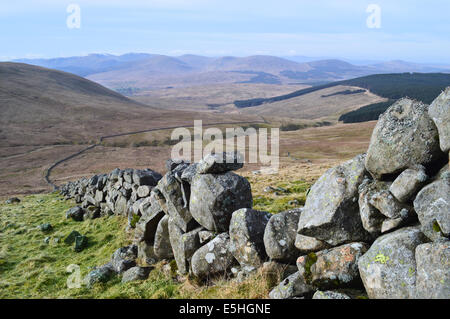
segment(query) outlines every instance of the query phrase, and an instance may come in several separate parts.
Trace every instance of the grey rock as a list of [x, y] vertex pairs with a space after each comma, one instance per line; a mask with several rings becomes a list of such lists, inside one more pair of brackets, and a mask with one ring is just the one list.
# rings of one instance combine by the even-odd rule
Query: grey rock
[[191, 183], [193, 178], [197, 173], [197, 167], [198, 163], [192, 163], [185, 169], [184, 170], [181, 175], [181, 179], [186, 182]]
[[204, 244], [208, 242], [214, 238], [215, 237], [215, 233], [211, 231], [206, 230], [202, 230], [204, 231], [199, 232], [199, 237], [201, 245], [202, 244]]
[[289, 299], [295, 297], [306, 296], [311, 295], [315, 292], [315, 288], [305, 282], [304, 278], [300, 275], [299, 271], [286, 278], [277, 286], [269, 293], [269, 299]]
[[261, 266], [266, 261], [267, 257], [264, 244], [264, 232], [267, 224], [271, 218], [271, 214], [267, 212], [263, 212], [245, 208], [235, 211], [232, 215], [229, 232], [230, 236], [230, 250], [241, 266], [251, 266], [256, 268]]
[[394, 195], [396, 199], [403, 203], [408, 201], [415, 196], [417, 192], [423, 184], [428, 178], [425, 172], [425, 168], [421, 165], [414, 168], [410, 168], [405, 170], [397, 177], [389, 188], [390, 192]]
[[88, 244], [88, 239], [86, 236], [82, 235], [75, 237], [75, 242], [74, 251], [76, 252], [80, 252], [86, 248]]
[[122, 279], [122, 283], [130, 282], [134, 281], [138, 281], [147, 279], [152, 268], [148, 267], [141, 267], [137, 266], [129, 269], [123, 273]]
[[450, 180], [446, 179], [438, 180], [428, 185], [421, 190], [414, 201], [414, 207], [420, 222], [422, 232], [429, 238], [434, 241], [441, 240], [447, 240], [450, 236]]
[[173, 253], [170, 241], [169, 234], [169, 229], [168, 224], [169, 220], [169, 216], [165, 215], [159, 222], [156, 230], [154, 242], [154, 252], [156, 256], [160, 259], [169, 259], [173, 258]]
[[178, 271], [180, 274], [184, 274], [188, 273], [189, 269], [189, 264], [192, 256], [198, 248], [202, 247], [201, 246], [198, 234], [203, 229], [200, 227], [185, 234], [182, 229], [175, 223], [172, 217], [170, 217], [168, 222], [169, 234], [170, 241], [176, 263], [177, 263]]
[[151, 265], [157, 262], [158, 259], [154, 252], [154, 246], [150, 244], [145, 241], [142, 241], [137, 243], [138, 251], [138, 260], [143, 263], [147, 265]]
[[53, 229], [52, 225], [48, 223], [45, 223], [38, 226], [38, 227], [42, 232], [47, 233], [45, 232], [50, 232], [52, 229], [53, 231]]
[[239, 169], [243, 167], [243, 159], [242, 155], [238, 152], [222, 152], [224, 153], [210, 154], [206, 155], [197, 165], [197, 174], [218, 174]]
[[83, 216], [83, 220], [92, 219], [94, 219], [100, 217], [100, 208], [95, 206], [90, 206], [86, 208], [85, 213]]
[[415, 294], [416, 272], [415, 250], [417, 246], [422, 244], [427, 241], [426, 237], [422, 234], [419, 227], [406, 227], [380, 237], [375, 241], [367, 252], [359, 259], [358, 266], [361, 278], [369, 298], [374, 299], [403, 299], [414, 298]]
[[191, 186], [190, 207], [191, 214], [196, 221], [207, 229], [216, 232], [227, 232], [232, 213], [238, 209], [243, 208], [252, 208], [252, 201], [251, 186], [245, 178], [230, 172], [218, 175], [208, 174], [199, 174], [194, 176]]
[[326, 300], [334, 299], [339, 300], [352, 299], [351, 297], [344, 293], [342, 293], [334, 291], [317, 291], [313, 296], [312, 300], [313, 299], [328, 299]]
[[129, 246], [123, 247], [116, 250], [113, 254], [111, 261], [111, 265], [113, 269], [116, 273], [120, 274], [133, 267], [136, 266], [135, 260], [138, 256], [138, 249], [137, 245], [131, 245]]
[[164, 198], [165, 204], [162, 205], [164, 210], [168, 215], [172, 217], [175, 223], [185, 232], [189, 230], [189, 224], [192, 220], [192, 216], [188, 208], [185, 204], [183, 200], [182, 186], [173, 173], [169, 172], [158, 182], [157, 189], [160, 191]]
[[81, 207], [77, 206], [77, 207], [70, 208], [66, 213], [66, 218], [71, 218], [76, 221], [82, 221], [83, 219], [84, 211]]
[[20, 203], [21, 201], [20, 199], [16, 197], [14, 197], [7, 199], [5, 202], [5, 204], [11, 204]]
[[150, 187], [146, 185], [141, 185], [143, 186], [139, 186], [139, 188], [137, 190], [137, 195], [141, 198], [142, 198], [146, 197], [150, 195], [151, 188]]
[[229, 249], [230, 241], [228, 233], [222, 233], [200, 248], [193, 254], [191, 262], [192, 273], [199, 278], [205, 278], [219, 274], [223, 274], [227, 272], [235, 262], [235, 260]]
[[443, 152], [449, 152], [450, 148], [450, 87], [447, 87], [432, 103], [429, 108], [428, 112], [437, 127], [439, 134], [440, 147]]
[[367, 240], [370, 236], [368, 232], [363, 228], [360, 216], [358, 204], [358, 186], [363, 181], [365, 173], [364, 162], [364, 155], [358, 155], [355, 158], [327, 171], [312, 187], [309, 193], [302, 213], [299, 219], [298, 229], [298, 233], [324, 241], [331, 245], [335, 246], [345, 242], [354, 241], [362, 241]]
[[167, 171], [171, 172], [176, 169], [179, 165], [186, 164], [187, 164], [184, 160], [178, 159], [168, 159], [166, 162], [166, 167]]
[[[367, 244], [360, 242], [342, 245], [328, 250], [319, 251], [316, 255], [316, 260], [310, 267], [311, 276], [309, 281], [312, 285], [321, 289], [331, 289], [339, 287], [357, 287], [361, 285], [358, 268], [358, 261], [364, 253], [368, 250], [369, 246]], [[297, 261], [297, 265], [301, 264], [301, 256]]]
[[69, 245], [73, 244], [75, 241], [76, 237], [81, 236], [83, 236], [77, 231], [73, 231], [64, 239], [64, 243], [68, 244]]
[[140, 186], [144, 185], [151, 186], [156, 186], [158, 182], [162, 177], [162, 175], [155, 171], [148, 169], [145, 170], [133, 170], [132, 179], [132, 181], [136, 184]]
[[288, 262], [294, 261], [300, 253], [295, 246], [295, 242], [297, 233], [298, 222], [302, 209], [297, 209], [279, 213], [271, 216], [264, 233], [264, 244], [267, 255], [273, 260]]
[[311, 252], [316, 252], [330, 247], [330, 245], [313, 237], [306, 236], [298, 234], [297, 233], [295, 240], [295, 246], [299, 251], [302, 254], [307, 254]]
[[96, 283], [105, 283], [112, 279], [113, 278], [115, 273], [110, 264], [106, 264], [106, 265], [101, 266], [89, 272], [84, 279], [84, 282], [87, 287], [90, 288]]
[[417, 266], [416, 291], [416, 298], [431, 299], [450, 299], [450, 242], [444, 242], [438, 243], [428, 243], [417, 246], [415, 254]]
[[364, 229], [368, 232], [374, 236], [378, 236], [381, 232], [382, 224], [386, 217], [380, 213], [378, 209], [373, 206], [370, 201], [373, 195], [381, 190], [385, 190], [389, 188], [390, 183], [365, 179], [359, 187], [359, 202], [360, 216]]
[[385, 216], [392, 219], [398, 218], [401, 216], [402, 210], [408, 210], [412, 209], [408, 206], [399, 202], [388, 190], [381, 190], [381, 191], [374, 193], [368, 202], [377, 209], [381, 213]]
[[127, 216], [128, 202], [126, 197], [122, 195], [119, 195], [118, 198], [115, 203], [115, 214], [118, 215]]
[[165, 215], [163, 211], [159, 211], [156, 209], [152, 211], [147, 211], [147, 213], [141, 216], [139, 220], [136, 224], [136, 227], [134, 235], [136, 241], [146, 241], [148, 244], [153, 245], [155, 240], [155, 235], [157, 231], [158, 224]]
[[381, 115], [373, 132], [365, 163], [367, 169], [375, 178], [379, 179], [387, 175], [398, 173], [410, 167], [418, 164], [425, 165], [429, 164], [441, 156], [439, 145], [439, 138], [437, 128], [431, 119], [428, 114], [428, 106], [422, 103], [406, 98], [404, 98], [393, 104], [385, 113]]

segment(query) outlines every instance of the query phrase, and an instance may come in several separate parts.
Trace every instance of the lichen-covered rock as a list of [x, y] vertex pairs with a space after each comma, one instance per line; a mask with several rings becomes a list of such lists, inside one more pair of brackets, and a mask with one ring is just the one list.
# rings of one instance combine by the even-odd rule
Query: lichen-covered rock
[[173, 253], [172, 248], [170, 243], [168, 223], [169, 219], [169, 215], [165, 215], [159, 222], [156, 230], [154, 242], [154, 252], [156, 256], [160, 259], [170, 259], [173, 257]]
[[230, 243], [230, 239], [228, 233], [222, 233], [196, 251], [192, 257], [191, 264], [192, 273], [199, 278], [205, 278], [209, 276], [226, 273], [235, 262], [235, 260], [229, 249]]
[[206, 155], [197, 165], [197, 174], [218, 174], [239, 169], [243, 167], [243, 159], [242, 155], [238, 152], [222, 152], [224, 153], [210, 154]]
[[334, 299], [339, 300], [352, 299], [350, 296], [344, 293], [333, 291], [318, 291], [315, 293], [314, 294], [312, 299], [318, 299], [327, 300]]
[[298, 234], [309, 236], [326, 242], [331, 245], [335, 246], [345, 242], [366, 240], [370, 236], [363, 227], [361, 222], [358, 204], [358, 186], [363, 181], [365, 173], [364, 162], [364, 155], [358, 155], [353, 159], [327, 171], [312, 187], [308, 196], [302, 213], [299, 219], [298, 230]]
[[423, 184], [428, 178], [425, 172], [425, 168], [421, 165], [404, 170], [394, 181], [389, 188], [390, 192], [394, 195], [397, 200], [403, 203], [408, 201], [415, 196], [417, 192]]
[[300, 274], [299, 272], [295, 272], [295, 273], [289, 276], [282, 281], [281, 281], [279, 285], [274, 288], [269, 294], [269, 299], [289, 299], [295, 297], [301, 297], [311, 295], [315, 292], [315, 288], [305, 282], [304, 278]]
[[108, 263], [93, 270], [88, 273], [84, 279], [84, 284], [89, 288], [91, 288], [94, 284], [99, 282], [104, 283], [105, 283], [111, 279], [112, 279], [115, 274], [115, 273], [110, 263]]
[[443, 152], [450, 152], [450, 87], [447, 87], [432, 103], [429, 108], [428, 112], [437, 127], [439, 133], [440, 147]]
[[406, 213], [401, 211], [405, 210], [408, 211], [412, 208], [408, 206], [399, 202], [388, 190], [381, 190], [373, 194], [368, 202], [374, 207], [382, 214], [387, 217], [393, 219], [401, 217], [402, 214]]
[[182, 185], [177, 179], [174, 172], [168, 172], [158, 183], [157, 188], [161, 193], [164, 197], [164, 203], [162, 207], [167, 214], [172, 217], [173, 221], [185, 232], [189, 230], [189, 224], [193, 219], [188, 206], [184, 203], [183, 196]]
[[295, 242], [295, 246], [301, 254], [307, 254], [311, 252], [316, 252], [330, 247], [330, 245], [313, 237], [306, 236], [298, 234], [296, 236]]
[[289, 262], [294, 260], [298, 257], [299, 253], [298, 249], [295, 246], [295, 241], [297, 233], [298, 222], [302, 209], [297, 209], [279, 213], [271, 216], [264, 233], [264, 243], [267, 254], [272, 260], [275, 260]]
[[417, 246], [415, 254], [417, 266], [416, 291], [416, 298], [432, 299], [450, 299], [450, 242], [444, 242], [438, 243], [428, 243]]
[[[361, 285], [358, 268], [358, 259], [366, 252], [369, 247], [366, 243], [358, 242], [344, 245], [327, 250], [321, 251], [316, 254], [316, 260], [310, 267], [310, 272], [309, 281], [312, 285], [321, 289], [326, 289], [350, 287], [357, 287]], [[302, 261], [298, 261], [297, 265]]]
[[204, 231], [199, 232], [199, 237], [201, 245], [202, 244], [204, 244], [208, 242], [213, 239], [216, 235], [214, 232], [206, 230], [202, 230]]
[[375, 178], [379, 179], [387, 175], [398, 173], [409, 167], [420, 164], [425, 166], [441, 156], [438, 133], [437, 129], [434, 123], [428, 115], [428, 106], [420, 102], [405, 98], [393, 104], [386, 112], [381, 115], [373, 132], [372, 135], [365, 163], [367, 169]]
[[135, 260], [138, 256], [138, 247], [135, 245], [131, 245], [129, 246], [123, 247], [116, 250], [113, 254], [111, 261], [111, 265], [113, 269], [116, 273], [120, 274], [133, 267], [136, 266]]
[[241, 208], [252, 208], [252, 197], [250, 183], [243, 177], [230, 172], [218, 175], [208, 174], [198, 174], [194, 176], [191, 186], [190, 207], [191, 214], [198, 223], [209, 230], [217, 232], [224, 232], [228, 231], [230, 220], [234, 211]]
[[446, 178], [435, 181], [428, 185], [421, 190], [414, 201], [414, 207], [419, 219], [422, 232], [429, 238], [434, 241], [439, 240], [444, 240], [450, 238], [450, 179]]
[[234, 212], [231, 219], [229, 232], [230, 236], [230, 250], [241, 266], [251, 266], [256, 268], [262, 265], [262, 263], [266, 261], [267, 257], [264, 244], [264, 232], [267, 224], [271, 217], [271, 213], [244, 208]]
[[188, 273], [189, 269], [189, 264], [192, 256], [201, 246], [199, 238], [199, 233], [202, 229], [202, 227], [199, 227], [189, 232], [185, 233], [183, 231], [174, 221], [172, 217], [170, 217], [168, 223], [169, 235], [170, 241], [172, 248], [173, 254], [180, 274], [184, 274]]
[[353, 289], [340, 289], [333, 291], [329, 290], [325, 291], [318, 291], [314, 294], [312, 299], [322, 299], [327, 300], [338, 299], [342, 300], [349, 299], [367, 299], [367, 296], [365, 292]]
[[422, 234], [419, 227], [406, 227], [380, 237], [375, 241], [367, 252], [359, 259], [358, 266], [361, 278], [370, 299], [403, 299], [414, 298], [415, 294], [416, 272], [415, 250], [417, 246], [422, 244], [427, 241], [426, 237]]
[[129, 269], [124, 272], [122, 278], [122, 283], [126, 283], [127, 282], [143, 280], [147, 279], [152, 268], [148, 267], [141, 267], [137, 266]]
[[85, 212], [84, 211], [80, 206], [75, 206], [77, 207], [70, 208], [66, 213], [66, 218], [70, 218], [76, 221], [83, 221], [83, 216]]
[[377, 210], [370, 202], [373, 195], [381, 190], [389, 189], [390, 183], [365, 179], [359, 187], [359, 202], [360, 216], [364, 229], [368, 232], [374, 236], [380, 235], [382, 224], [386, 217]]
[[189, 184], [191, 183], [193, 178], [197, 173], [197, 167], [198, 163], [193, 163], [184, 169], [181, 175], [181, 179], [184, 181], [188, 182]]

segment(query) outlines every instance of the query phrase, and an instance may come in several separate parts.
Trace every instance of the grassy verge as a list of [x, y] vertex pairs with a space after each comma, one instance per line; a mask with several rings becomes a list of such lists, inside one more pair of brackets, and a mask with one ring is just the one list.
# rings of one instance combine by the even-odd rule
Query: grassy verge
[[[275, 283], [267, 279], [264, 274], [258, 273], [241, 283], [220, 278], [213, 279], [208, 285], [202, 284], [191, 278], [179, 278], [173, 273], [164, 271], [163, 263], [156, 264], [147, 280], [122, 284], [120, 277], [116, 277], [107, 283], [94, 285], [91, 289], [85, 287], [68, 289], [67, 280], [72, 274], [67, 271], [68, 266], [74, 264], [80, 267], [80, 278], [82, 278], [94, 267], [108, 262], [113, 252], [118, 248], [131, 243], [125, 231], [126, 222], [125, 218], [114, 216], [79, 222], [66, 219], [64, 214], [67, 209], [76, 205], [71, 201], [66, 201], [56, 194], [43, 194], [24, 197], [19, 204], [0, 204], [0, 298], [267, 298], [269, 292]], [[73, 246], [64, 243], [64, 239], [73, 229], [88, 237], [88, 246], [81, 252], [75, 252]], [[38, 226], [45, 223], [51, 223], [53, 230], [44, 233]], [[277, 201], [272, 205], [258, 206], [275, 209]], [[295, 183], [290, 186], [292, 191], [296, 190]]]

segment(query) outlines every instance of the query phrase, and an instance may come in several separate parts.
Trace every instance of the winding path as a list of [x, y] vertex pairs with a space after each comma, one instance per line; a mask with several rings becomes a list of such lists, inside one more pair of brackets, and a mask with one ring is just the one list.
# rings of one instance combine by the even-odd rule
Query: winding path
[[[173, 129], [180, 128], [189, 128], [194, 126], [192, 125], [183, 125], [181, 126], [175, 126], [143, 130], [130, 132], [115, 134], [113, 135], [101, 136], [98, 143], [91, 145], [56, 162], [51, 165], [46, 171], [44, 178], [47, 183], [55, 190], [60, 189], [57, 185], [53, 183], [50, 177], [52, 170], [62, 163], [66, 162], [100, 145], [105, 139], [123, 136], [132, 135], [143, 133], [156, 131]], [[203, 124], [203, 126], [225, 125], [242, 124], [267, 124], [267, 121], [262, 117], [263, 121], [257, 121], [235, 122], [225, 122], [217, 123]]]

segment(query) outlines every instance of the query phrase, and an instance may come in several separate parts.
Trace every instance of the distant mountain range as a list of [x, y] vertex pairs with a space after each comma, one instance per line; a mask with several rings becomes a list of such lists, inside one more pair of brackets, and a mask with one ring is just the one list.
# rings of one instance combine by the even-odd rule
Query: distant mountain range
[[330, 59], [311, 61], [312, 58], [302, 57], [281, 58], [281, 57], [258, 55], [246, 57], [209, 57], [194, 55], [185, 55], [174, 57], [162, 55], [139, 53], [130, 53], [118, 56], [106, 54], [92, 54], [87, 56], [47, 59], [22, 59], [14, 61], [55, 69], [72, 73], [85, 77], [124, 94], [131, 95], [150, 89], [172, 86], [186, 86], [230, 83], [303, 84], [313, 84], [343, 80], [367, 75], [385, 73], [420, 72], [426, 73], [433, 72], [450, 72], [450, 66], [438, 66], [400, 61], [379, 62], [374, 64], [360, 65], [351, 64], [342, 60]]

